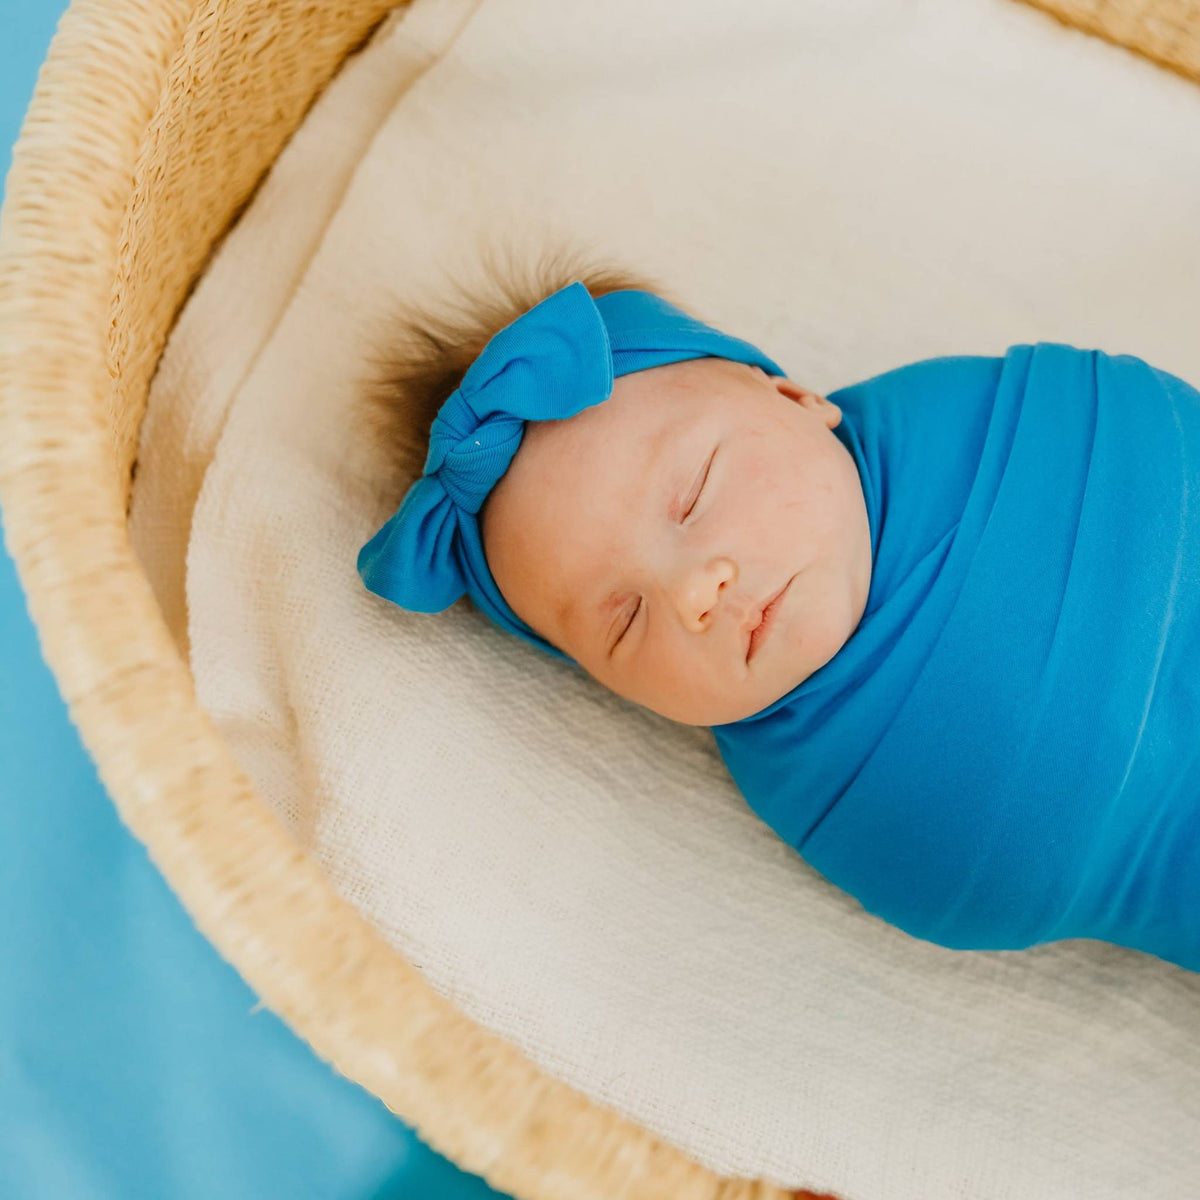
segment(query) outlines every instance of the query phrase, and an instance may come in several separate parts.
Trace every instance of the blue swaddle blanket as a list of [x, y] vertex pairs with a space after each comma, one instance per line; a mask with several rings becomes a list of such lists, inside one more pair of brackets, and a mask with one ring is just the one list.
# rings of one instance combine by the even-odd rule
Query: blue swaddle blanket
[[[1003, 358], [958, 355], [910, 364], [829, 395], [844, 415], [834, 430], [858, 465], [870, 523], [873, 572], [864, 616], [839, 653], [796, 688], [749, 718], [712, 729], [723, 759], [750, 806], [815, 868], [878, 916], [921, 938], [955, 948], [1014, 949], [1076, 936], [1112, 940], [1200, 971], [1200, 459], [1200, 392], [1137, 358], [1043, 343], [1011, 347]], [[607, 398], [617, 375], [709, 354], [783, 372], [755, 346], [717, 331], [651, 293], [630, 288], [593, 299], [578, 281], [551, 295], [496, 334], [437, 413], [424, 472], [396, 512], [359, 552], [358, 569], [367, 588], [412, 611], [439, 612], [465, 593], [497, 624], [550, 654], [565, 657], [514, 614], [489, 572], [478, 526], [479, 509], [518, 451], [526, 421], [564, 419]]]
[[750, 806], [818, 871], [880, 917], [916, 936], [954, 948], [1013, 949], [1075, 936], [1113, 941], [1200, 971], [1200, 392], [1137, 358], [1041, 343], [1011, 347], [1004, 357], [948, 357], [911, 364], [829, 395], [844, 413], [835, 431], [859, 466], [870, 520], [874, 568], [865, 615], [837, 655], [795, 689], [756, 715], [712, 730], [724, 761]]

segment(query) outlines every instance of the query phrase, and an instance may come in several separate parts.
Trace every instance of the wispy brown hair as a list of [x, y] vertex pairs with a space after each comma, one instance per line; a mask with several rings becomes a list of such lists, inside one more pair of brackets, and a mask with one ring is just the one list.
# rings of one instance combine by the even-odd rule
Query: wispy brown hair
[[423, 470], [431, 426], [441, 405], [461, 381], [469, 367], [495, 334], [543, 299], [574, 281], [582, 282], [593, 297], [628, 288], [649, 290], [678, 305], [659, 283], [643, 274], [574, 249], [545, 251], [537, 260], [521, 259], [508, 250], [503, 262], [494, 248], [481, 253], [485, 282], [477, 289], [454, 285], [458, 297], [413, 303], [396, 303], [371, 335], [372, 344], [365, 353], [360, 392], [360, 412], [368, 434], [383, 457], [389, 501], [397, 504]]

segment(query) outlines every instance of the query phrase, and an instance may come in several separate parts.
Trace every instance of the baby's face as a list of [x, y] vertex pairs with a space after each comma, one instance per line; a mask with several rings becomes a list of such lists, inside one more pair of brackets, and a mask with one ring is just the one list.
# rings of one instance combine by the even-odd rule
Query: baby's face
[[[832, 658], [853, 633], [866, 607], [872, 568], [869, 521], [856, 462], [833, 431], [842, 417], [839, 407], [782, 377], [726, 360], [706, 357], [645, 370], [617, 378], [611, 398], [566, 420], [527, 423], [520, 449], [480, 512], [482, 535], [490, 570], [507, 602], [522, 620], [614, 692], [675, 721], [708, 726], [738, 720], [766, 708]], [[762, 608], [779, 596], [760, 628]]]

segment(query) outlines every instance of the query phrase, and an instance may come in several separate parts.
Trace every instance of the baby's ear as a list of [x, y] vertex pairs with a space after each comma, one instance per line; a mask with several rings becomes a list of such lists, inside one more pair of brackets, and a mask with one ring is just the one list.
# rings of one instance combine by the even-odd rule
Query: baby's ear
[[815, 413], [822, 419], [828, 428], [833, 429], [840, 423], [842, 416], [840, 408], [824, 397], [782, 376], [769, 377], [779, 393]]
[[828, 403], [825, 398], [805, 387], [783, 376], [767, 376], [778, 391], [788, 398], [809, 406], [824, 404]]

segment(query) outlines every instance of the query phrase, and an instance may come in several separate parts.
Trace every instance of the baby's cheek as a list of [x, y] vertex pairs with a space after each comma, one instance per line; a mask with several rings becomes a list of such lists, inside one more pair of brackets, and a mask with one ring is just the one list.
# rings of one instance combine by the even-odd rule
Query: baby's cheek
[[682, 706], [689, 707], [696, 702], [698, 690], [703, 689], [704, 681], [695, 647], [689, 644], [672, 631], [660, 630], [652, 645], [647, 644], [636, 665], [638, 691], [654, 700], [654, 706], [666, 705], [677, 710]]
[[795, 546], [806, 530], [813, 532], [815, 525], [815, 515], [811, 497], [800, 489], [794, 472], [781, 472], [776, 465], [773, 470], [765, 467], [744, 490], [738, 521], [748, 546], [765, 552], [773, 546]]

